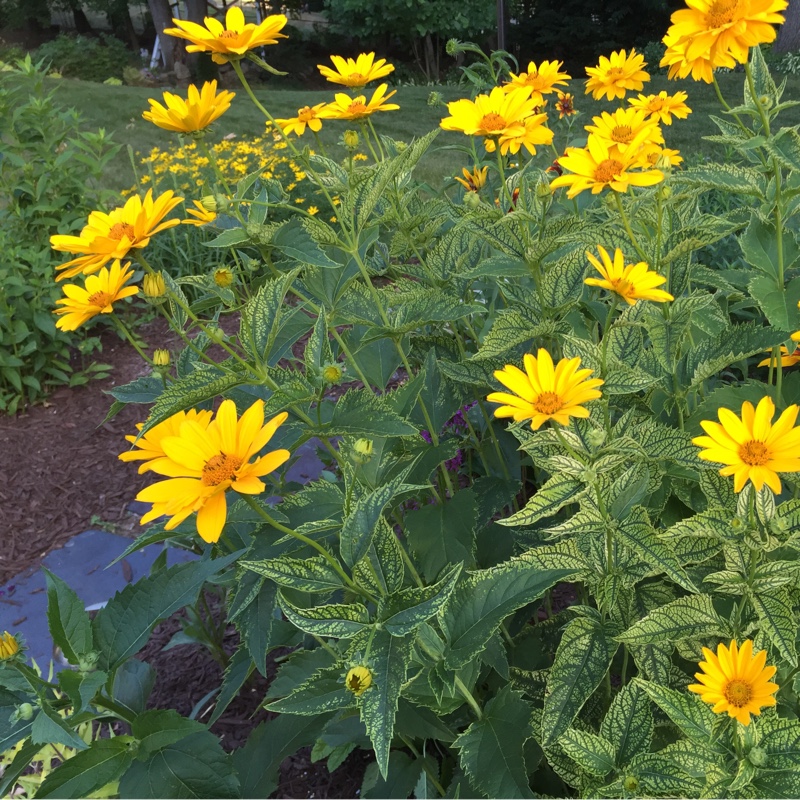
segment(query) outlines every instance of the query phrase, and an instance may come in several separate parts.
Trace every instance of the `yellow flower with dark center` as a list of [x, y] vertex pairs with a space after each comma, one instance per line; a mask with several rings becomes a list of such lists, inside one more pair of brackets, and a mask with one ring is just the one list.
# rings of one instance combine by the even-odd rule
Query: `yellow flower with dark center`
[[146, 299], [154, 300], [164, 298], [166, 294], [166, 287], [162, 272], [156, 273], [146, 273], [143, 278], [143, 292]]
[[357, 666], [350, 669], [347, 674], [345, 681], [347, 689], [357, 696], [361, 696], [365, 691], [371, 687], [373, 680], [373, 674], [371, 670], [364, 666]]
[[698, 663], [702, 671], [694, 674], [699, 683], [688, 685], [689, 691], [698, 694], [702, 700], [712, 706], [712, 711], [718, 714], [725, 713], [745, 726], [750, 725], [751, 715], [760, 715], [762, 708], [777, 705], [773, 695], [780, 689], [778, 685], [770, 682], [778, 669], [774, 666], [766, 666], [767, 651], [763, 650], [753, 654], [753, 640], [747, 639], [739, 649], [736, 641], [732, 640], [729, 648], [720, 642], [716, 654], [705, 646], [702, 651], [705, 660]]
[[204, 18], [205, 27], [196, 23], [177, 19], [172, 19], [177, 28], [166, 28], [163, 33], [187, 40], [192, 43], [186, 46], [187, 52], [210, 52], [213, 60], [217, 65], [240, 59], [249, 51], [267, 45], [276, 44], [279, 38], [287, 38], [281, 31], [287, 23], [287, 17], [282, 14], [269, 16], [257, 25], [252, 23], [246, 23], [242, 9], [235, 6], [227, 10], [224, 26], [219, 20], [209, 17]]
[[[139, 436], [129, 435], [124, 438], [136, 448], [124, 452], [117, 457], [123, 462], [144, 461], [139, 467], [138, 472], [142, 474], [153, 469], [153, 462], [162, 459], [168, 460], [163, 449], [162, 442], [164, 438], [179, 435], [181, 426], [185, 421], [193, 421], [203, 429], [207, 428], [212, 418], [212, 411], [191, 409], [187, 411], [181, 411], [150, 429], [146, 434]], [[136, 427], [139, 432], [143, 429], [144, 423], [137, 423]]]
[[0, 637], [0, 661], [8, 660], [18, 654], [20, 649], [18, 639], [7, 631], [6, 630]]
[[750, 401], [743, 403], [741, 418], [728, 409], [720, 408], [718, 412], [719, 422], [702, 421], [701, 426], [707, 435], [693, 438], [693, 443], [702, 449], [698, 456], [704, 460], [723, 464], [720, 474], [724, 476], [734, 476], [734, 490], [740, 493], [749, 479], [759, 492], [765, 484], [776, 494], [780, 494], [782, 489], [778, 473], [785, 472], [791, 473], [800, 471], [800, 427], [794, 427], [800, 407], [790, 404], [773, 425], [775, 405], [768, 395], [761, 400], [755, 409]]
[[611, 145], [615, 145], [620, 153], [626, 153], [630, 147], [634, 152], [645, 143], [663, 143], [663, 136], [659, 126], [645, 111], [632, 108], [620, 108], [611, 113], [603, 112], [598, 116], [592, 118], [594, 125], [584, 126], [587, 131]]
[[307, 210], [308, 213], [313, 216], [319, 213], [319, 211], [318, 207], [311, 205]]
[[374, 80], [384, 77], [394, 71], [394, 65], [386, 63], [386, 59], [375, 60], [375, 52], [361, 54], [355, 59], [333, 55], [329, 57], [336, 69], [323, 65], [317, 65], [320, 72], [329, 82], [346, 86], [351, 88], [362, 87]]
[[257, 456], [288, 416], [284, 411], [264, 424], [264, 402], [258, 399], [238, 420], [233, 400], [224, 400], [212, 421], [205, 428], [194, 421], [188, 420], [182, 422], [177, 436], [166, 436], [160, 441], [166, 458], [153, 461], [151, 470], [169, 478], [144, 488], [137, 496], [137, 500], [152, 503], [152, 509], [141, 518], [141, 525], [164, 515], [170, 517], [164, 528], [170, 531], [193, 513], [197, 511], [197, 531], [205, 542], [217, 542], [221, 534], [227, 517], [226, 490], [231, 489], [242, 494], [253, 495], [262, 493], [266, 487], [260, 478], [277, 469], [290, 457], [289, 451], [281, 449]]
[[577, 112], [574, 107], [574, 96], [571, 94], [558, 91], [555, 106], [559, 113], [559, 119], [562, 119], [566, 116], [574, 116]]
[[390, 111], [399, 109], [398, 105], [384, 102], [396, 94], [396, 89], [387, 94], [388, 84], [381, 84], [376, 88], [371, 99], [367, 102], [365, 95], [353, 98], [343, 93], [337, 93], [333, 102], [327, 105], [317, 113], [319, 117], [325, 119], [357, 120], [365, 118], [376, 112]]
[[662, 91], [657, 94], [648, 95], [640, 94], [636, 99], [630, 98], [629, 103], [632, 107], [646, 112], [653, 121], [671, 125], [673, 116], [678, 119], [684, 119], [692, 112], [685, 102], [688, 97], [687, 92], [679, 91], [672, 95], [668, 95], [666, 91]]
[[731, 68], [737, 63], [743, 64], [747, 62], [750, 48], [759, 44], [772, 42], [776, 36], [775, 26], [784, 22], [783, 10], [788, 6], [787, 0], [686, 0], [687, 8], [676, 11], [671, 16], [672, 24], [663, 40], [668, 48], [660, 65], [670, 67], [669, 77], [685, 77], [691, 72], [694, 78], [711, 82], [713, 69], [721, 67]]
[[221, 288], [227, 288], [233, 284], [234, 280], [234, 273], [229, 267], [220, 267], [214, 270], [213, 277], [214, 283]]
[[187, 208], [187, 213], [193, 218], [181, 220], [182, 224], [194, 225], [199, 227], [215, 221], [218, 214], [214, 211], [210, 211], [202, 201], [194, 200], [192, 201], [194, 208]]
[[284, 134], [294, 133], [298, 136], [302, 136], [305, 132], [306, 126], [315, 133], [322, 129], [322, 122], [318, 115], [321, 110], [327, 105], [323, 102], [312, 106], [305, 106], [299, 109], [296, 117], [292, 118], [280, 119], [275, 120]]
[[138, 196], [131, 196], [123, 206], [108, 213], [94, 211], [90, 213], [87, 224], [78, 236], [68, 235], [54, 235], [50, 237], [51, 249], [63, 252], [84, 254], [55, 268], [61, 272], [57, 280], [73, 277], [79, 273], [90, 274], [96, 272], [112, 260], [124, 258], [131, 249], [145, 248], [153, 235], [179, 224], [177, 219], [163, 220], [184, 198], [174, 196], [174, 191], [168, 190], [154, 200], [150, 189], [143, 199]]
[[573, 174], [560, 175], [551, 182], [551, 188], [568, 187], [567, 196], [572, 198], [588, 188], [595, 194], [600, 193], [603, 189], [610, 188], [618, 192], [627, 192], [629, 186], [651, 186], [664, 180], [664, 174], [660, 170], [630, 171], [639, 168], [636, 154], [639, 147], [648, 135], [648, 130], [639, 133], [640, 141], [632, 140], [626, 153], [621, 153], [618, 148], [594, 135], [589, 135], [586, 148], [568, 148], [565, 155], [557, 160], [560, 167]]
[[[515, 130], [502, 135], [497, 139], [501, 154], [505, 155], [509, 153], [516, 154], [522, 146], [533, 156], [536, 152], [536, 145], [550, 145], [553, 140], [553, 131], [546, 127], [545, 123], [547, 119], [547, 114], [535, 114], [525, 119], [523, 125]], [[484, 143], [487, 152], [494, 152], [496, 147], [495, 142], [492, 138], [487, 138]]]
[[463, 186], [467, 192], [478, 192], [486, 183], [488, 171], [488, 165], [481, 168], [475, 166], [471, 172], [466, 167], [462, 169], [463, 178], [456, 176], [454, 179]]
[[464, 98], [448, 103], [448, 110], [451, 116], [445, 118], [439, 123], [442, 129], [452, 131], [460, 131], [467, 135], [476, 135], [484, 137], [517, 136], [524, 135], [525, 120], [532, 115], [537, 104], [530, 96], [530, 87], [517, 88], [507, 93], [500, 87], [494, 87], [488, 95], [480, 94], [473, 100]]
[[520, 87], [531, 87], [531, 97], [536, 100], [537, 104], [543, 102], [543, 95], [556, 91], [555, 87], [561, 85], [566, 86], [571, 77], [568, 73], [559, 72], [563, 65], [562, 61], [549, 61], [545, 60], [538, 66], [533, 62], [529, 62], [526, 72], [522, 72], [517, 75], [510, 73], [510, 80], [502, 87], [506, 93]]
[[188, 97], [184, 99], [178, 95], [168, 92], [163, 93], [165, 106], [153, 99], [149, 99], [150, 110], [142, 113], [143, 118], [165, 130], [182, 133], [190, 133], [203, 130], [228, 110], [235, 93], [223, 90], [217, 95], [217, 81], [204, 82], [202, 89], [198, 91], [197, 87], [193, 85], [188, 86]]
[[644, 69], [645, 64], [643, 55], [637, 54], [633, 48], [629, 54], [624, 50], [612, 52], [609, 57], [600, 56], [598, 65], [594, 67], [587, 67], [586, 72], [589, 78], [586, 82], [586, 94], [591, 93], [594, 100], [599, 100], [604, 97], [609, 100], [624, 98], [627, 91], [638, 91], [642, 89], [644, 82], [650, 81], [650, 76]]
[[666, 284], [666, 278], [653, 271], [649, 270], [646, 262], [625, 265], [622, 249], [616, 248], [613, 261], [605, 249], [598, 245], [598, 250], [602, 263], [590, 252], [586, 251], [586, 256], [601, 275], [603, 279], [587, 278], [583, 282], [588, 285], [603, 288], [620, 296], [628, 305], [633, 305], [639, 300], [647, 300], [655, 302], [663, 302], [675, 300], [671, 294], [656, 287]]
[[62, 287], [65, 297], [56, 300], [57, 308], [52, 312], [60, 317], [56, 322], [56, 327], [65, 331], [72, 331], [99, 314], [108, 314], [113, 312], [113, 303], [137, 294], [139, 290], [137, 286], [124, 286], [133, 275], [133, 271], [129, 269], [129, 265], [121, 266], [120, 261], [116, 260], [110, 269], [103, 267], [97, 275], [90, 275], [86, 278], [84, 288], [73, 284], [66, 284]]
[[589, 369], [579, 369], [581, 358], [561, 359], [555, 367], [549, 352], [540, 347], [537, 356], [524, 354], [524, 372], [515, 366], [509, 365], [493, 373], [496, 379], [515, 394], [496, 392], [488, 395], [487, 401], [502, 404], [494, 412], [497, 418], [512, 417], [516, 422], [531, 419], [531, 429], [536, 430], [549, 419], [566, 426], [571, 416], [586, 418], [590, 415], [585, 403], [601, 397], [601, 393], [597, 388], [605, 382], [600, 379], [588, 379], [593, 371]]

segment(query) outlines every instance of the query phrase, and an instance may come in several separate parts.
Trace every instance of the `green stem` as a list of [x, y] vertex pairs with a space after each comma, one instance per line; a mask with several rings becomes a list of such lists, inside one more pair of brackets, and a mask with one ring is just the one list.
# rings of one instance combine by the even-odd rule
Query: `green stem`
[[509, 206], [509, 211], [513, 211], [513, 198], [507, 186], [505, 176], [505, 168], [499, 142], [499, 140], [495, 140], [495, 149], [497, 161], [497, 165], [501, 186], [501, 192], [507, 199]]
[[615, 201], [625, 229], [638, 255], [643, 261], [648, 262], [648, 259], [644, 251], [640, 246], [634, 234], [625, 210], [619, 193], [615, 191], [614, 194]]
[[474, 712], [479, 720], [483, 718], [483, 712], [472, 694], [458, 675], [454, 675], [454, 685], [462, 695]]
[[362, 135], [367, 144], [368, 147], [376, 164], [380, 162], [380, 160], [372, 144], [365, 122], [363, 120], [359, 123], [362, 131]]
[[114, 315], [113, 319], [116, 325], [128, 342], [133, 346], [136, 351], [150, 367], [155, 367], [154, 363], [150, 357], [146, 354], [144, 352], [129, 332], [127, 328], [121, 320], [115, 315]]

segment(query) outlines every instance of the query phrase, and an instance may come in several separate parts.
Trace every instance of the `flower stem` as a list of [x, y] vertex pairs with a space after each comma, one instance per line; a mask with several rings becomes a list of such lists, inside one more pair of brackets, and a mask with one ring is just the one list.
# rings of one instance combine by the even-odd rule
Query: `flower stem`
[[644, 251], [640, 246], [634, 234], [620, 196], [619, 192], [614, 192], [615, 201], [625, 229], [637, 253], [642, 260], [649, 263], [648, 259]]
[[458, 675], [455, 675], [454, 682], [455, 686], [473, 710], [479, 720], [483, 718], [483, 713], [480, 707], [471, 692]]

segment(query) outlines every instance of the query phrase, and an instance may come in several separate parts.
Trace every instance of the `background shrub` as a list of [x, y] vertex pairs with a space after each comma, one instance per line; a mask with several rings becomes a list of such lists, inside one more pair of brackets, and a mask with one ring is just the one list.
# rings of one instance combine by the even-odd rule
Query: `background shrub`
[[110, 77], [122, 78], [125, 67], [133, 65], [137, 60], [126, 44], [113, 36], [104, 34], [98, 39], [79, 35], [75, 36], [62, 34], [55, 39], [40, 46], [36, 53], [38, 59], [50, 62], [51, 66], [65, 77], [76, 78], [89, 81], [102, 82]]

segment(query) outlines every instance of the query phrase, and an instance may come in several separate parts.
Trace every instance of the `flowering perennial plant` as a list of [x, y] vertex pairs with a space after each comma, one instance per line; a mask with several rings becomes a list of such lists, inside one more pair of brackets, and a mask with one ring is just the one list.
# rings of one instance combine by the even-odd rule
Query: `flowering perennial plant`
[[[266, 796], [275, 790], [281, 760], [303, 746], [334, 769], [357, 747], [371, 751], [362, 796], [511, 797], [787, 797], [800, 795], [798, 613], [800, 602], [800, 383], [789, 369], [798, 334], [798, 133], [778, 120], [785, 106], [757, 45], [770, 40], [785, 4], [776, 0], [690, 0], [665, 37], [673, 70], [704, 79], [731, 59], [745, 65], [743, 103], [718, 123], [725, 161], [686, 167], [669, 144], [669, 132], [688, 114], [691, 91], [633, 97], [648, 79], [642, 55], [622, 51], [589, 68], [587, 90], [611, 104], [580, 131], [568, 77], [557, 62], [502, 68], [508, 54], [483, 55], [473, 44], [451, 43], [447, 50], [483, 58], [475, 97], [450, 101], [439, 130], [408, 143], [377, 132], [373, 111], [402, 112], [402, 93], [357, 93], [392, 67], [370, 53], [320, 69], [352, 92], [279, 121], [251, 92], [239, 61], [279, 37], [276, 21], [248, 25], [235, 9], [221, 22], [173, 30], [231, 65], [274, 133], [291, 165], [316, 190], [313, 209], [291, 201], [280, 175], [259, 162], [232, 176], [217, 145], [209, 145], [203, 190], [187, 180], [188, 232], [225, 257], [188, 274], [172, 264], [153, 270], [150, 242], [185, 215], [173, 194], [131, 198], [121, 210], [94, 213], [81, 237], [53, 237], [54, 248], [78, 255], [65, 269], [88, 274], [84, 290], [68, 283], [61, 318], [74, 326], [136, 291], [168, 320], [184, 349], [155, 351], [151, 374], [111, 390], [116, 405], [138, 404], [141, 422], [120, 445], [120, 459], [157, 480], [139, 493], [148, 527], [127, 553], [159, 540], [195, 551], [197, 560], [169, 568], [159, 559], [151, 575], [124, 589], [91, 619], [72, 590], [48, 572], [48, 615], [54, 639], [73, 668], [45, 683], [26, 665], [24, 645], [9, 633], [0, 638], [0, 742], [20, 749], [10, 779], [46, 740], [80, 751], [45, 777], [39, 796], [86, 796], [118, 781], [119, 796]], [[145, 707], [152, 668], [134, 658], [158, 621], [184, 606], [197, 638], [226, 667], [220, 690], [190, 718]], [[256, 670], [264, 676], [278, 673], [261, 702], [270, 715], [232, 755], [209, 730]], [[413, 173], [438, 136], [469, 154], [462, 171], [438, 194]], [[297, 141], [318, 126], [338, 126], [348, 154], [342, 163]], [[125, 724], [125, 734], [86, 745], [75, 726], [100, 718]], [[723, 271], [708, 254], [721, 239], [739, 244], [743, 267]], [[294, 462], [310, 452], [320, 460], [318, 480], [296, 484]], [[212, 586], [225, 616], [218, 623], [199, 600]], [[231, 654], [212, 630], [235, 625], [240, 643]], [[746, 196], [750, 205], [735, 204], [709, 203], [708, 191]]]

